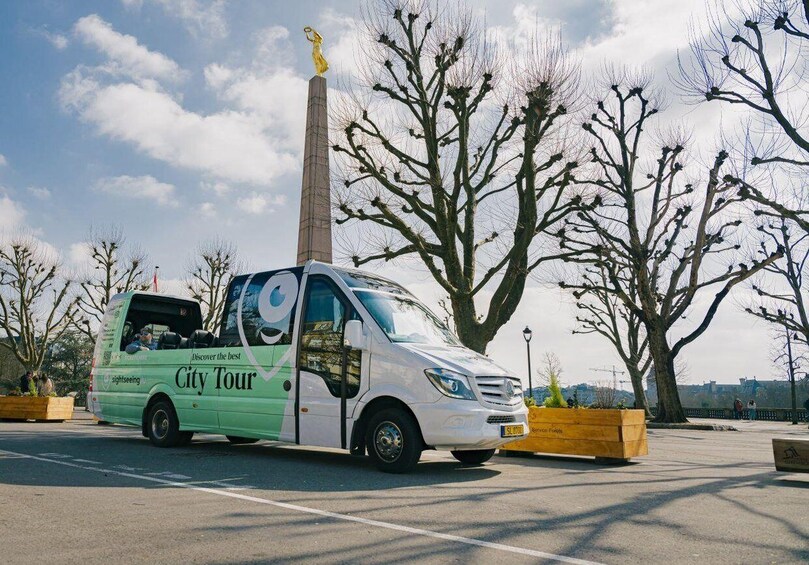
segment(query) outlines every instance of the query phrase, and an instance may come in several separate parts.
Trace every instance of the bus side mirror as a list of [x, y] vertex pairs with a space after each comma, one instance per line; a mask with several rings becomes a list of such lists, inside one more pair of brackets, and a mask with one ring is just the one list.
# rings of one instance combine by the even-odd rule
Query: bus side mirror
[[362, 322], [359, 320], [348, 320], [346, 323], [344, 333], [344, 346], [347, 348], [360, 350], [365, 348], [365, 339]]

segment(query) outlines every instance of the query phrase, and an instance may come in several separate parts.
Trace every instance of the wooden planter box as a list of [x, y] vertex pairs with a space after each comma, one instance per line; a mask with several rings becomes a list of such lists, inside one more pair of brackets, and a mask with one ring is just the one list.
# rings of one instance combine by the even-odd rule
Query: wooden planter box
[[627, 461], [631, 458], [648, 454], [645, 414], [643, 410], [550, 408], [530, 407], [528, 417], [530, 432], [527, 438], [506, 444], [500, 449], [509, 452], [532, 452], [587, 456], [592, 456], [602, 459]]
[[784, 472], [798, 472], [809, 473], [809, 439], [781, 439], [773, 438], [772, 443], [776, 470]]
[[70, 397], [38, 397], [16, 396], [0, 396], [0, 419], [48, 421], [59, 421], [70, 420], [73, 414], [74, 398]]

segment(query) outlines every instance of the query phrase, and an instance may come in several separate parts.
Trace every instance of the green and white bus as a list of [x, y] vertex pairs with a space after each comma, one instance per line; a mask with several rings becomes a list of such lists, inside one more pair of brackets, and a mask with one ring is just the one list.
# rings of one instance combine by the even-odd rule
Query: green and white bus
[[[166, 447], [188, 444], [195, 432], [223, 434], [233, 443], [250, 443], [264, 439], [307, 445], [348, 449], [354, 455], [368, 454], [381, 471], [406, 472], [414, 467], [424, 449], [450, 450], [461, 463], [479, 464], [489, 459], [499, 445], [528, 435], [527, 411], [523, 403], [521, 381], [484, 356], [465, 348], [440, 320], [400, 285], [364, 272], [311, 261], [300, 267], [237, 276], [230, 284], [218, 334], [202, 330], [201, 306], [193, 300], [145, 292], [131, 292], [114, 295], [102, 320], [95, 349], [88, 405], [99, 421], [138, 426], [155, 446]], [[137, 332], [146, 326], [157, 341], [157, 350], [125, 352]]]

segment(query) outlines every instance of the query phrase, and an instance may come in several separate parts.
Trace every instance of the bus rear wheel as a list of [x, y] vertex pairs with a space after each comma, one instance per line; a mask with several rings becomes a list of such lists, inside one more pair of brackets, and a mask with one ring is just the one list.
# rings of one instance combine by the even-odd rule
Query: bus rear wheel
[[235, 445], [244, 444], [251, 444], [255, 443], [259, 441], [259, 439], [242, 437], [240, 436], [226, 435], [226, 437], [230, 442], [230, 443]]
[[484, 450], [475, 450], [451, 451], [451, 453], [455, 459], [464, 464], [471, 465], [479, 465], [489, 460], [495, 454], [495, 449], [486, 449]]
[[420, 431], [417, 423], [411, 415], [403, 410], [395, 408], [383, 410], [375, 414], [370, 420], [367, 428], [366, 443], [369, 455], [379, 471], [390, 473], [405, 473], [413, 470], [420, 458], [423, 446]]
[[174, 408], [170, 402], [163, 400], [155, 403], [150, 409], [147, 422], [147, 431], [149, 439], [154, 446], [161, 447], [174, 447], [190, 440], [189, 432], [181, 432], [179, 429], [179, 421]]

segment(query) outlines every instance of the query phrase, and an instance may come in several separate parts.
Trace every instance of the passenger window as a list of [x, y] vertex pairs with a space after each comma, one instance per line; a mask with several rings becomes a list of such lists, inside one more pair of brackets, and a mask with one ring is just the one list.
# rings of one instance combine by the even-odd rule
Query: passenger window
[[[325, 281], [315, 280], [311, 284], [308, 294], [302, 331], [300, 361], [300, 368], [316, 374], [322, 378], [331, 394], [336, 397], [340, 396], [343, 353], [343, 330], [348, 309], [353, 320], [357, 314], [335, 292]], [[348, 353], [347, 366], [347, 398], [353, 398], [359, 392], [361, 351], [352, 350]]]

